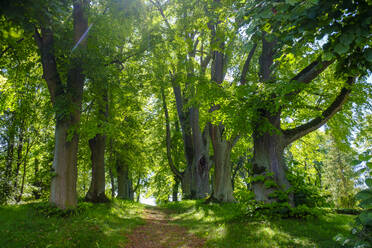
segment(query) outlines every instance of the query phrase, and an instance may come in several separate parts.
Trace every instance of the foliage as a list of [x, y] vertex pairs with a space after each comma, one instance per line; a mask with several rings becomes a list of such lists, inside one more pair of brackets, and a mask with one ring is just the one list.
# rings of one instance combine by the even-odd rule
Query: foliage
[[310, 208], [317, 207], [325, 207], [330, 205], [327, 201], [329, 197], [325, 191], [317, 185], [308, 182], [306, 172], [298, 168], [292, 168], [287, 175], [287, 177], [292, 186], [292, 190], [294, 197], [294, 202], [296, 206], [305, 205]]
[[[346, 235], [339, 234], [333, 238], [344, 247], [372, 247], [372, 173], [370, 172], [368, 177], [366, 178], [365, 183], [367, 187], [359, 192], [356, 196], [359, 201], [360, 201], [359, 205], [362, 209], [362, 211], [355, 221], [355, 226], [352, 231], [352, 235]], [[371, 160], [372, 156], [367, 152], [360, 156], [361, 159], [355, 163], [360, 163], [365, 162], [370, 170], [372, 171]]]

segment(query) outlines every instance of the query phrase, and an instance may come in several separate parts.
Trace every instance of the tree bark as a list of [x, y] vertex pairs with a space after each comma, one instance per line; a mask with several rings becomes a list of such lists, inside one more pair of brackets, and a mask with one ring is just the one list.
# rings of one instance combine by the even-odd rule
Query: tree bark
[[129, 167], [119, 159], [117, 159], [117, 167], [118, 180], [117, 178], [118, 184], [118, 191], [117, 198], [131, 200], [131, 191], [133, 191], [131, 188], [131, 183], [129, 177]]
[[113, 199], [115, 196], [115, 181], [113, 173], [111, 166], [109, 168], [109, 172], [111, 187], [111, 198]]
[[[283, 135], [268, 132], [261, 134], [256, 129], [253, 136], [254, 144], [254, 155], [252, 160], [253, 168], [252, 167], [253, 175], [252, 189], [255, 194], [255, 199], [258, 201], [262, 201], [266, 203], [270, 203], [278, 200], [275, 194], [276, 191], [289, 190], [290, 185], [286, 177], [286, 173], [287, 169], [285, 165], [283, 157], [284, 147]], [[289, 194], [289, 203], [293, 205], [293, 198], [292, 194]]]
[[53, 164], [54, 177], [52, 179], [51, 185], [50, 202], [58, 207], [62, 209], [71, 208], [76, 206], [77, 202], [76, 182], [77, 178], [77, 157], [78, 139], [77, 134], [73, 135], [71, 141], [68, 140], [68, 131], [71, 126], [69, 123], [65, 123], [62, 121], [57, 121], [55, 132], [55, 148]]
[[233, 145], [231, 142], [227, 141], [223, 135], [223, 129], [222, 125], [214, 125], [210, 124], [210, 134], [213, 148], [214, 152], [213, 156], [214, 168], [213, 189], [211, 197], [211, 201], [222, 202], [234, 202], [232, 183], [231, 170], [231, 165], [230, 156]]
[[[105, 194], [105, 156], [106, 138], [105, 134], [97, 133], [95, 137], [89, 140], [89, 146], [91, 151], [92, 173], [92, 177], [90, 187], [86, 196], [85, 200], [92, 202], [107, 202], [108, 200]], [[101, 120], [108, 121], [108, 97], [106, 85], [103, 85], [103, 89], [97, 85], [96, 86], [100, 92], [96, 93], [100, 96], [97, 106], [98, 110], [98, 121]], [[98, 128], [102, 128], [102, 126], [98, 124]]]
[[92, 177], [90, 187], [85, 198], [86, 201], [95, 202], [107, 202], [108, 200], [105, 194], [105, 169], [104, 158], [105, 148], [106, 136], [101, 134], [97, 134], [94, 138], [89, 140], [89, 146], [91, 151], [92, 173]]
[[185, 111], [183, 105], [183, 103], [188, 100], [182, 97], [180, 86], [173, 83], [173, 89], [176, 100], [177, 111], [182, 130], [185, 155], [187, 166], [184, 172], [182, 172], [181, 184], [183, 195], [183, 199], [198, 199], [205, 198], [210, 193], [209, 172], [210, 168], [209, 157], [209, 136], [208, 125], [206, 125], [202, 133], [199, 126], [199, 108], [196, 106], [190, 108]]
[[178, 200], [178, 192], [180, 181], [177, 177], [174, 177], [175, 183], [173, 186], [172, 191], [172, 200], [173, 202], [177, 202]]
[[209, 158], [209, 146], [210, 142], [209, 135], [209, 126], [210, 125], [206, 124], [202, 133], [199, 125], [199, 107], [192, 107], [191, 109], [190, 120], [192, 129], [193, 141], [193, 161], [191, 169], [191, 199], [201, 199], [206, 197], [211, 193], [209, 178], [209, 171], [211, 166]]

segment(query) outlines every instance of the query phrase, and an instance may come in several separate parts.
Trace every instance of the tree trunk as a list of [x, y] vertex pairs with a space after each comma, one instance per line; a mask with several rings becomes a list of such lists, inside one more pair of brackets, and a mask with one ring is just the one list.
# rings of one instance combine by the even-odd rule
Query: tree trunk
[[129, 170], [128, 166], [118, 159], [117, 161], [118, 187], [118, 191], [117, 198], [131, 200], [131, 192], [129, 174]]
[[218, 126], [210, 124], [210, 129], [211, 139], [214, 152], [213, 158], [214, 166], [215, 164], [214, 171], [213, 186], [213, 190], [211, 198], [212, 201], [223, 202], [234, 202], [232, 183], [231, 172], [231, 167], [230, 156], [232, 148], [232, 144], [223, 137], [223, 127], [220, 125]]
[[[286, 173], [287, 169], [283, 157], [285, 145], [284, 137], [279, 130], [280, 126], [280, 112], [272, 115], [265, 113], [261, 119], [260, 125], [256, 125], [253, 136], [254, 148], [254, 153], [252, 161], [253, 167], [253, 179], [252, 188], [255, 195], [255, 199], [258, 201], [262, 201], [268, 203], [279, 201], [277, 194], [280, 191], [289, 190], [290, 185], [286, 177]], [[264, 132], [259, 128], [265, 121], [269, 121], [272, 126], [272, 129]], [[293, 195], [289, 193], [289, 203], [293, 205]]]
[[[10, 182], [12, 172], [12, 168], [14, 156], [14, 147], [15, 131], [14, 116], [12, 116], [11, 119], [12, 122], [9, 128], [8, 132], [9, 132], [8, 136], [7, 147], [6, 164], [5, 171], [5, 175], [7, 182]], [[6, 185], [4, 191], [7, 196], [10, 192], [10, 187], [9, 183], [5, 183], [4, 185]]]
[[208, 135], [209, 129], [207, 124], [202, 134], [198, 122], [198, 112], [195, 116], [196, 118], [194, 122], [192, 137], [193, 145], [192, 157], [193, 159], [191, 164], [187, 164], [186, 170], [182, 173], [181, 185], [183, 194], [183, 199], [201, 199], [207, 197], [210, 193], [209, 170], [210, 170], [209, 149], [209, 137]]
[[20, 202], [22, 198], [24, 190], [24, 186], [25, 182], [26, 172], [27, 161], [28, 160], [24, 159], [23, 168], [23, 173], [22, 177], [21, 186], [20, 193], [17, 199], [15, 200], [18, 202]]
[[199, 108], [195, 107], [191, 108], [190, 120], [192, 129], [193, 139], [193, 162], [191, 170], [191, 199], [201, 199], [207, 197], [210, 193], [209, 170], [210, 170], [209, 149], [209, 126], [207, 123], [202, 133], [199, 126]]
[[180, 181], [177, 177], [174, 177], [175, 183], [173, 186], [172, 191], [172, 200], [173, 202], [177, 202], [178, 200], [178, 192]]
[[16, 191], [18, 184], [18, 176], [20, 167], [22, 163], [22, 159], [23, 145], [23, 127], [21, 127], [18, 140], [17, 151], [17, 157], [16, 168], [14, 174], [14, 188]]
[[35, 198], [36, 199], [40, 199], [41, 195], [40, 190], [41, 182], [39, 176], [39, 161], [36, 157], [34, 163], [34, 173], [33, 186], [38, 188], [33, 190], [33, 194]]
[[134, 193], [133, 186], [133, 182], [130, 178], [129, 180], [129, 198], [132, 202], [134, 199]]
[[208, 125], [206, 125], [202, 133], [199, 126], [199, 108], [195, 106], [185, 111], [182, 104], [187, 101], [187, 99], [183, 99], [179, 85], [173, 83], [173, 89], [176, 101], [178, 117], [181, 124], [184, 144], [184, 149], [187, 167], [183, 173], [181, 173], [181, 186], [183, 195], [183, 199], [198, 199], [205, 198], [210, 193], [209, 172], [210, 167], [209, 158], [209, 136]]
[[136, 202], [139, 203], [140, 201], [140, 197], [141, 191], [140, 187], [137, 192], [136, 198]]
[[111, 185], [111, 198], [113, 199], [115, 196], [115, 181], [113, 173], [111, 166], [109, 168], [109, 173]]
[[74, 207], [76, 206], [77, 202], [76, 182], [77, 178], [77, 161], [78, 141], [78, 137], [76, 133], [73, 136], [71, 140], [68, 140], [68, 130], [74, 126], [70, 123], [64, 121], [58, 120], [57, 121], [55, 132], [55, 148], [53, 164], [54, 177], [52, 179], [51, 185], [50, 202], [60, 208], [63, 209]]
[[86, 201], [95, 202], [107, 202], [108, 200], [105, 194], [105, 169], [104, 158], [105, 148], [106, 136], [101, 134], [97, 134], [94, 138], [89, 140], [89, 146], [91, 151], [92, 173], [92, 177], [90, 187], [87, 194], [85, 198]]

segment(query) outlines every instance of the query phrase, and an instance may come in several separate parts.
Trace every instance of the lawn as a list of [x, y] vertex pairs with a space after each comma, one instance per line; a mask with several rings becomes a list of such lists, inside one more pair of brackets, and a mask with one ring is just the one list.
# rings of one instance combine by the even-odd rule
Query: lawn
[[[290, 219], [252, 219], [243, 215], [244, 206], [240, 204], [205, 204], [200, 201], [183, 201], [183, 202], [163, 204], [160, 209], [168, 214], [172, 218], [172, 222], [185, 227], [192, 233], [206, 240], [206, 247], [228, 248], [265, 247], [338, 247], [332, 238], [338, 233], [346, 234], [350, 232], [351, 226], [354, 216], [349, 215], [329, 214], [316, 218], [306, 220]], [[87, 247], [91, 248], [116, 247], [125, 247], [128, 241], [127, 236], [134, 228], [145, 223], [141, 214], [147, 206], [127, 201], [115, 200], [110, 203], [102, 204], [79, 203], [78, 211], [67, 216], [49, 214], [45, 203], [34, 203], [2, 207], [0, 209], [0, 248], [17, 247]]]
[[15, 206], [0, 207], [0, 248], [41, 247], [84, 247], [95, 248], [124, 247], [127, 241], [126, 234], [137, 225], [145, 223], [139, 216], [145, 206], [127, 201], [116, 200], [107, 204], [99, 204], [79, 203], [84, 206], [84, 210], [79, 213], [65, 217], [55, 216], [46, 217], [38, 210], [42, 204], [40, 203], [26, 204]]
[[186, 227], [192, 232], [201, 237], [207, 239], [207, 247], [235, 248], [252, 247], [339, 247], [333, 238], [337, 233], [349, 234], [351, 230], [351, 225], [355, 217], [350, 215], [330, 214], [326, 214], [318, 218], [304, 219], [263, 219], [259, 220], [246, 217], [242, 214], [244, 206], [237, 204], [211, 204], [207, 205], [197, 201], [185, 201], [177, 203], [169, 203], [162, 206], [168, 209], [175, 222]]

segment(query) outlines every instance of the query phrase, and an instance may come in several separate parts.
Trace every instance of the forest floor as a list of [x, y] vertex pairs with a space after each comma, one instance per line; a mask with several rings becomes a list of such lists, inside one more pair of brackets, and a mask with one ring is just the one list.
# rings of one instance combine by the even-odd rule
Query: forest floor
[[30, 203], [0, 207], [0, 248], [17, 248], [21, 247], [34, 248], [70, 248], [74, 247], [89, 248], [161, 248], [189, 248], [193, 247], [216, 248], [289, 247], [320, 247], [329, 248], [339, 246], [333, 239], [339, 233], [349, 235], [355, 216], [329, 213], [314, 219], [254, 219], [244, 215], [247, 206], [243, 204], [206, 204], [201, 201], [185, 201], [165, 204], [158, 207], [153, 207], [128, 201], [114, 200], [105, 204], [95, 204], [80, 202], [76, 210], [71, 212], [61, 212], [49, 207], [47, 202]]
[[164, 211], [164, 209], [156, 207], [151, 207], [147, 206], [143, 211], [142, 216], [146, 222], [145, 224], [140, 226], [136, 227], [133, 231], [129, 236], [129, 243], [127, 248], [172, 248], [176, 247], [183, 248], [200, 248], [204, 246], [205, 240], [198, 237], [188, 232], [186, 228], [178, 225], [172, 222], [172, 220], [169, 216], [168, 211]]

